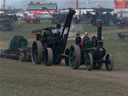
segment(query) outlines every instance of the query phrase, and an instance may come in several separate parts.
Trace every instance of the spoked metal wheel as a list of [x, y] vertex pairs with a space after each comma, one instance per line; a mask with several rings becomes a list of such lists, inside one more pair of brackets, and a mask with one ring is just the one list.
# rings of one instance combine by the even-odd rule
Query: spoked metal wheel
[[34, 41], [32, 47], [32, 55], [31, 56], [33, 64], [41, 64], [43, 56], [43, 50], [44, 50], [41, 42], [39, 41]]
[[88, 53], [85, 53], [84, 58], [86, 69], [89, 71], [91, 71], [93, 67], [93, 59], [92, 54]]
[[106, 70], [108, 71], [112, 71], [112, 70], [114, 66], [114, 61], [112, 55], [113, 54], [107, 54], [105, 60]]
[[69, 66], [70, 64], [71, 68], [76, 69], [78, 69], [80, 65], [81, 60], [81, 56], [80, 49], [78, 45], [74, 45], [70, 47], [69, 56]]
[[51, 48], [47, 48], [45, 52], [44, 53], [44, 61], [46, 66], [51, 66], [53, 63], [53, 52]]

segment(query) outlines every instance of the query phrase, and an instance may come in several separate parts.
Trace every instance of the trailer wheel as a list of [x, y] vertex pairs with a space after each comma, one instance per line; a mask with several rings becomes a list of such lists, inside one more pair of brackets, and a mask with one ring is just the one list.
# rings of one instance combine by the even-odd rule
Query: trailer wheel
[[91, 71], [93, 67], [93, 59], [92, 54], [88, 53], [84, 55], [84, 60], [86, 68], [88, 71]]
[[19, 58], [19, 59], [20, 62], [24, 62], [25, 60], [25, 54], [24, 53], [20, 53]]
[[53, 52], [51, 48], [47, 48], [47, 49], [44, 53], [44, 61], [46, 66], [51, 66], [53, 63]]
[[71, 68], [75, 69], [79, 69], [80, 64], [81, 60], [81, 56], [80, 49], [78, 45], [74, 45], [70, 47], [69, 56], [69, 64], [71, 67]]
[[105, 60], [106, 70], [108, 71], [112, 71], [112, 70], [114, 66], [114, 61], [112, 55], [113, 54], [107, 54]]
[[32, 56], [31, 56], [33, 64], [41, 64], [43, 56], [43, 50], [44, 50], [41, 42], [39, 41], [34, 41], [32, 47]]

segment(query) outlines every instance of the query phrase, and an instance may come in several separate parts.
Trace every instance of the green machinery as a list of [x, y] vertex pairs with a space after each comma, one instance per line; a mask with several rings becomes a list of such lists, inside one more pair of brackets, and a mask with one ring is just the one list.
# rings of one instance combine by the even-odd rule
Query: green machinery
[[81, 41], [81, 44], [79, 45], [75, 44], [70, 47], [69, 52], [69, 64], [73, 69], [77, 69], [81, 66], [80, 65], [84, 64], [86, 67], [86, 69], [90, 71], [90, 70], [95, 69], [101, 69], [104, 62], [105, 64], [107, 72], [108, 71], [112, 71], [112, 70], [114, 66], [113, 58], [111, 54], [106, 54], [106, 51], [104, 47], [103, 48], [102, 33], [102, 25], [100, 21], [97, 25], [98, 25], [97, 28], [97, 37], [95, 36], [91, 39], [93, 40], [85, 41], [87, 42]]
[[13, 36], [10, 40], [9, 46], [8, 49], [4, 50], [0, 50], [0, 57], [2, 57], [14, 59], [19, 59], [19, 61], [23, 61], [21, 62], [26, 61], [30, 61], [31, 59], [31, 48], [28, 47], [28, 41], [22, 36]]

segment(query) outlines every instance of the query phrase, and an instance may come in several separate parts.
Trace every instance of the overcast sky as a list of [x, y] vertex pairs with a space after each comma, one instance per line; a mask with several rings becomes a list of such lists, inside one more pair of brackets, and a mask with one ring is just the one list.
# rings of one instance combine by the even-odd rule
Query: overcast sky
[[[13, 8], [26, 8], [28, 3], [31, 1], [38, 2], [36, 1], [41, 1], [42, 3], [45, 2], [43, 3], [47, 2], [47, 3], [52, 1], [53, 3], [57, 3], [59, 8], [67, 8], [71, 7], [75, 8], [76, 4], [76, 0], [6, 0], [6, 7], [9, 6], [13, 6]], [[97, 7], [97, 5], [101, 5], [102, 7], [109, 8], [113, 8], [113, 1], [115, 0], [79, 0], [79, 8], [87, 7], [88, 8], [93, 7]], [[2, 6], [3, 0], [0, 0], [0, 9]]]

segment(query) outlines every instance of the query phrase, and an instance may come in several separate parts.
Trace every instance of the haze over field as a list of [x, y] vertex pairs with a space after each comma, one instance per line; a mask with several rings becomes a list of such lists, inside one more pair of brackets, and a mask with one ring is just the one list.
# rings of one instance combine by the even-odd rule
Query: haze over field
[[[28, 3], [31, 1], [38, 2], [38, 1], [43, 3], [44, 2], [51, 2], [58, 3], [58, 7], [60, 8], [64, 8], [71, 7], [75, 8], [76, 4], [76, 0], [6, 0], [6, 8], [8, 6], [12, 6], [12, 8], [26, 8]], [[99, 5], [106, 8], [113, 8], [113, 0], [79, 0], [79, 8], [87, 7], [88, 8], [93, 7], [97, 7], [97, 5]], [[2, 8], [3, 0], [0, 0], [0, 8]]]

